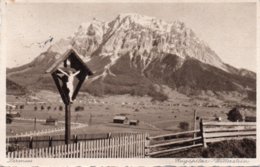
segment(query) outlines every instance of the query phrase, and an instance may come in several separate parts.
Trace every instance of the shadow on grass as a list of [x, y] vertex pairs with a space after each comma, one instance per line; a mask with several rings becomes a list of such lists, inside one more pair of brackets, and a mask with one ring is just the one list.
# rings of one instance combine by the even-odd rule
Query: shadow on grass
[[256, 140], [250, 139], [244, 139], [242, 140], [232, 140], [209, 144], [207, 148], [199, 147], [201, 148], [195, 148], [185, 151], [169, 155], [170, 154], [160, 157], [163, 158], [256, 158]]

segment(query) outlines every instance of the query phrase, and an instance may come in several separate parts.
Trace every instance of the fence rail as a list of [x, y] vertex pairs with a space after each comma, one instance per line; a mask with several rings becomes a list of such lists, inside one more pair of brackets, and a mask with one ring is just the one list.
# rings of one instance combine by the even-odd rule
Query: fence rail
[[195, 137], [197, 138], [186, 139], [177, 141], [173, 141], [165, 143], [150, 145], [146, 147], [150, 148], [160, 147], [167, 146], [177, 144], [189, 142], [193, 141], [197, 141], [202, 139], [202, 137]]
[[145, 152], [144, 148], [147, 136], [147, 134], [130, 134], [132, 135], [125, 136], [106, 139], [95, 140], [76, 143], [65, 145], [61, 145], [53, 147], [42, 148], [34, 149], [21, 150], [21, 151], [8, 152], [7, 155], [8, 158], [66, 158], [138, 158], [145, 158]]
[[220, 127], [212, 128], [208, 127], [210, 128], [206, 128], [205, 127], [204, 132], [218, 132], [227, 131], [225, 132], [232, 131], [250, 131], [248, 130], [256, 131], [256, 127], [250, 127], [250, 128], [243, 126], [238, 126], [236, 127], [229, 128], [225, 127]]
[[[157, 157], [163, 155], [171, 153], [178, 151], [189, 149], [195, 147], [201, 146], [202, 144], [201, 139], [202, 141], [202, 137], [196, 135], [199, 135], [200, 131], [201, 130], [193, 130], [195, 131], [190, 131], [175, 133], [163, 135], [161, 135], [147, 138], [149, 139], [148, 145], [146, 146], [146, 150], [147, 156], [153, 157]], [[194, 133], [195, 135], [197, 137], [194, 137]], [[162, 141], [159, 140], [161, 139]]]
[[168, 153], [173, 153], [173, 152], [186, 150], [191, 148], [203, 146], [203, 144], [201, 143], [197, 143], [199, 144], [195, 144], [182, 147], [170, 149], [165, 150], [161, 151], [153, 152], [148, 154], [148, 156], [152, 156]]
[[257, 124], [254, 122], [203, 122], [202, 120], [203, 124], [203, 125], [214, 126], [254, 126]]
[[148, 138], [151, 140], [155, 140], [163, 138], [172, 138], [170, 137], [174, 138], [178, 138], [179, 136], [191, 134], [194, 135], [192, 134], [200, 132], [200, 130], [196, 130], [194, 131], [187, 131], [183, 132], [173, 133], [161, 135], [150, 137]]

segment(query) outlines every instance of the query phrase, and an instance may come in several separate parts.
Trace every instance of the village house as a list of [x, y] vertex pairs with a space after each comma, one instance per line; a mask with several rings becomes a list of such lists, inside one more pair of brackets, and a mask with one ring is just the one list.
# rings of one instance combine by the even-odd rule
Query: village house
[[124, 124], [128, 122], [128, 118], [125, 116], [115, 116], [113, 119], [113, 123], [115, 123]]
[[50, 117], [46, 119], [46, 125], [52, 125], [57, 126], [58, 122], [57, 123], [57, 119]]
[[129, 123], [129, 125], [132, 125], [137, 126], [139, 124], [139, 120], [130, 120]]

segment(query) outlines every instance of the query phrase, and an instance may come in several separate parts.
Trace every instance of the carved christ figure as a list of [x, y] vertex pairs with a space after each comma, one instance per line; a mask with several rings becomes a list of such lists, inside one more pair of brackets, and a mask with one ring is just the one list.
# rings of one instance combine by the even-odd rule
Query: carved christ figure
[[68, 91], [69, 100], [72, 104], [73, 101], [72, 98], [74, 90], [74, 86], [73, 84], [75, 76], [79, 74], [80, 72], [80, 70], [74, 73], [72, 73], [74, 72], [70, 70], [68, 73], [64, 71], [60, 68], [58, 68], [58, 72], [59, 71], [64, 74], [67, 78], [66, 82], [66, 86], [69, 92]]

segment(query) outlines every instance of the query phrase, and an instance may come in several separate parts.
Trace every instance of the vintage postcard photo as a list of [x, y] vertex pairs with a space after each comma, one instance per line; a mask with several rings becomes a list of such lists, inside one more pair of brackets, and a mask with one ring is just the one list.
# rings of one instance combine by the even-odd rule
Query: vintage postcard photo
[[257, 15], [258, 1], [199, 1], [195, 2], [183, 1], [44, 1], [14, 1], [2, 0], [1, 5], [1, 60], [1, 97], [2, 132], [1, 141], [3, 141], [0, 166], [74, 166], [79, 165], [112, 166], [153, 166], [157, 165], [206, 166], [260, 165], [257, 161], [257, 84]]

